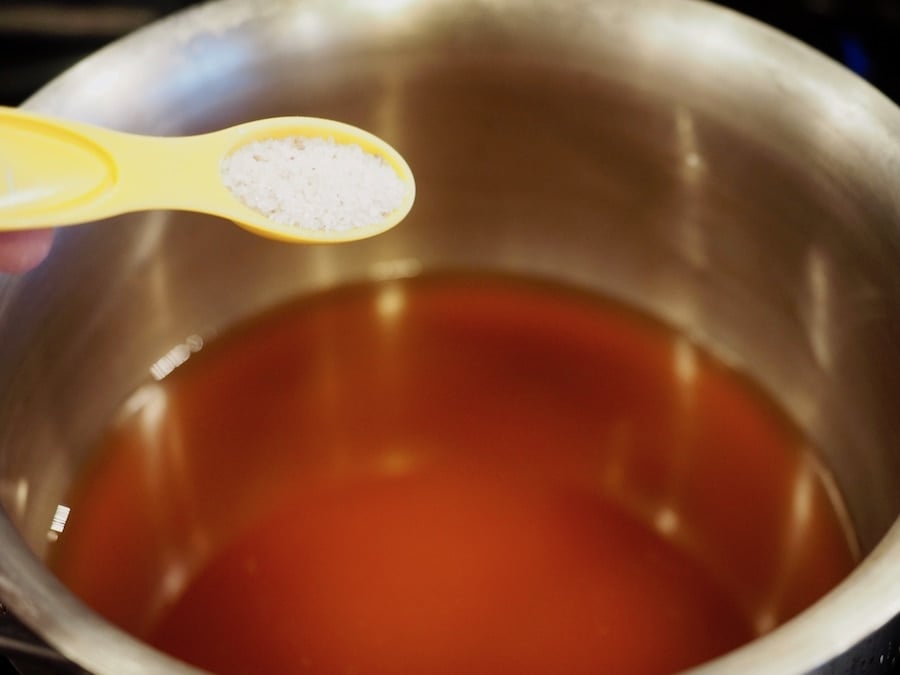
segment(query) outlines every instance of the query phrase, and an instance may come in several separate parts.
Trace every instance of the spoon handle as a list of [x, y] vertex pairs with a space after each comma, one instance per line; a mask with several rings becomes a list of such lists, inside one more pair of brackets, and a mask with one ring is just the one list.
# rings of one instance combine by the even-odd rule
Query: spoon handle
[[0, 107], [0, 231], [67, 225], [97, 220], [123, 213], [148, 209], [205, 210], [200, 203], [209, 204], [209, 194], [221, 195], [224, 190], [216, 161], [210, 161], [210, 152], [222, 154], [222, 139], [216, 134], [175, 138], [156, 138], [118, 132], [81, 123], [60, 120], [14, 108]]

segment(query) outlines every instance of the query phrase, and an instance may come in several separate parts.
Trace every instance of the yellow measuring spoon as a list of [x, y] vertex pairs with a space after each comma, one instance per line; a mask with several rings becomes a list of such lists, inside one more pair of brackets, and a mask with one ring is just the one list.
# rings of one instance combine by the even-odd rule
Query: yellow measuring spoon
[[[211, 133], [184, 137], [152, 137], [118, 132], [78, 122], [66, 121], [13, 108], [0, 107], [0, 231], [32, 229], [79, 224], [131, 212], [157, 209], [195, 211], [226, 218], [256, 234], [283, 241], [298, 242], [344, 242], [376, 235], [398, 224], [408, 213], [415, 198], [415, 184], [410, 168], [400, 154], [380, 138], [355, 127], [331, 120], [305, 117], [279, 117], [250, 122]], [[293, 137], [333, 139], [334, 143], [358, 145], [364, 152], [382, 158], [398, 175], [406, 189], [403, 199], [393, 211], [371, 222], [340, 231], [306, 229], [273, 221], [240, 201], [224, 184], [220, 166], [223, 159], [248, 142]]]

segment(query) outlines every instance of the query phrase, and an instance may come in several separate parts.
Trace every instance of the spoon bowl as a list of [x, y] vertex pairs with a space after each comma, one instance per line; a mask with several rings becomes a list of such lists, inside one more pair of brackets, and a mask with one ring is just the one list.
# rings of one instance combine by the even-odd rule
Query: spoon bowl
[[[0, 108], [0, 232], [80, 224], [131, 212], [157, 209], [195, 211], [228, 219], [255, 234], [282, 241], [301, 243], [333, 243], [362, 239], [382, 233], [404, 220], [415, 199], [415, 183], [411, 170], [401, 155], [382, 139], [357, 127], [332, 120], [308, 117], [279, 117], [248, 122], [207, 134], [178, 137], [155, 137], [124, 133], [11, 108]], [[291, 137], [321, 138], [358, 146], [364, 152], [382, 159], [398, 176], [406, 189], [402, 200], [397, 207], [377, 220], [342, 230], [312, 229], [283, 224], [244, 204], [224, 184], [220, 166], [223, 159], [244, 145], [256, 141]]]

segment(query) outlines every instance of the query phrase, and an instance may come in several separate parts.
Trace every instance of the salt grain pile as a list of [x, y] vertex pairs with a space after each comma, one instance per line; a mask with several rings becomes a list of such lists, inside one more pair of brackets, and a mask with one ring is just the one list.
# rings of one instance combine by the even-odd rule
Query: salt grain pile
[[295, 137], [259, 140], [244, 145], [223, 160], [220, 168], [224, 184], [243, 203], [280, 224], [306, 230], [340, 232], [375, 224], [401, 205], [407, 188], [394, 169], [380, 157], [368, 153], [356, 144], [339, 144], [332, 139]]

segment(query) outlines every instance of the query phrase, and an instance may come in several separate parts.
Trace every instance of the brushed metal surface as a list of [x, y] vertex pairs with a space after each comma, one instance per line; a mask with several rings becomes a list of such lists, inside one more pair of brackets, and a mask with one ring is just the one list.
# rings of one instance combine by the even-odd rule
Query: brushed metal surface
[[0, 516], [0, 598], [62, 653], [99, 674], [191, 672], [105, 624], [66, 593], [41, 564], [49, 521], [105, 422], [160, 357], [191, 335], [211, 336], [237, 320], [303, 293], [353, 280], [449, 268], [520, 272], [596, 289], [654, 313], [753, 375], [805, 429], [836, 476], [867, 559], [853, 575], [820, 603], [765, 638], [697, 670], [702, 673], [805, 672], [828, 663], [900, 612], [900, 349], [900, 113], [888, 100], [839, 66], [786, 37], [729, 11], [685, 0], [280, 0], [249, 2], [226, 0], [176, 15], [99, 52], [52, 83], [29, 102], [28, 107], [129, 131], [166, 134], [198, 132], [260, 116], [294, 114], [337, 118], [380, 134], [409, 160], [420, 192], [409, 220], [383, 237], [339, 246], [295, 247], [262, 240], [216, 219], [170, 213], [140, 214], [60, 232], [49, 262], [25, 277], [0, 279], [0, 499], [7, 517]]

